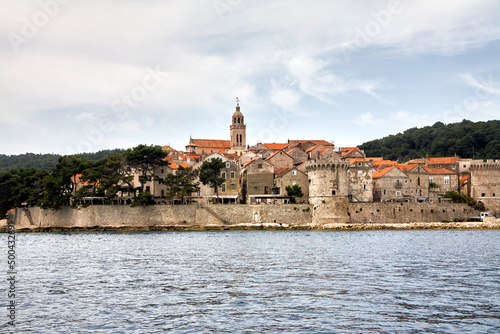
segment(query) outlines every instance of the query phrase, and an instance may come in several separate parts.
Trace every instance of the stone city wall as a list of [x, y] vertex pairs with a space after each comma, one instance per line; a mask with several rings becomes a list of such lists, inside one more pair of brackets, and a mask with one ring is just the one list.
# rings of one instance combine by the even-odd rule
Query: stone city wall
[[[319, 228], [331, 224], [388, 224], [419, 223], [465, 220], [470, 217], [479, 217], [479, 212], [463, 204], [437, 203], [350, 203], [340, 199], [315, 205], [297, 204], [273, 205], [209, 205], [201, 207], [194, 205], [160, 205], [145, 207], [113, 206], [92, 206], [85, 208], [74, 209], [67, 207], [57, 210], [45, 210], [35, 207], [27, 209], [19, 208], [15, 210], [15, 218], [16, 228], [22, 229], [49, 228], [121, 228], [170, 227], [181, 226], [185, 227], [216, 228], [245, 226], [262, 227], [314, 227]], [[5, 228], [7, 221], [3, 220], [0, 227]]]
[[465, 221], [470, 217], [479, 217], [480, 212], [465, 204], [445, 203], [420, 203], [392, 202], [388, 203], [382, 202], [376, 203], [351, 203], [349, 206], [350, 223], [402, 223], [425, 222], [431, 222], [454, 221], [456, 220]]

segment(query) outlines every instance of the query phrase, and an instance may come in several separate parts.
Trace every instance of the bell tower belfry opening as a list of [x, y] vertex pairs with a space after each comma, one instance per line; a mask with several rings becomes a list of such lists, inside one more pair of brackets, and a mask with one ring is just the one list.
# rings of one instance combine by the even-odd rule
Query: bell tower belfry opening
[[246, 149], [246, 126], [244, 122], [244, 117], [240, 110], [239, 101], [236, 97], [237, 106], [236, 104], [236, 110], [232, 117], [232, 123], [230, 127], [230, 135], [231, 153], [235, 153], [242, 154]]

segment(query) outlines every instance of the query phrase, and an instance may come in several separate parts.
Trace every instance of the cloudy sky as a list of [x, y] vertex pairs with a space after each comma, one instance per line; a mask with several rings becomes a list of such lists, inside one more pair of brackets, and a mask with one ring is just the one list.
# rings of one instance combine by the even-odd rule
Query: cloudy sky
[[385, 1], [352, 0], [340, 1], [313, 0], [303, 1], [234, 0], [146, 1], [118, 0], [54, 0], [22, 1], [0, 0], [0, 154], [17, 154], [29, 152], [68, 154], [134, 146], [140, 144], [170, 145], [182, 150], [190, 138], [228, 139], [230, 120], [238, 96], [247, 126], [247, 143], [286, 141], [290, 139], [325, 139], [339, 146], [351, 146], [411, 128], [431, 125], [437, 121], [451, 123], [466, 119], [481, 121], [500, 118], [500, 2], [495, 0]]

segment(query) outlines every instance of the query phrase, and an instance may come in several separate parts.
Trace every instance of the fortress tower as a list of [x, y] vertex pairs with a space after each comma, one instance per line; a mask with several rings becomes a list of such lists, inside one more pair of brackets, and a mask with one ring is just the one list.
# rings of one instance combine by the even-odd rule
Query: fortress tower
[[490, 159], [486, 161], [474, 160], [470, 162], [471, 186], [471, 195], [475, 200], [482, 201], [489, 210], [491, 212], [500, 212], [500, 161], [497, 160]]
[[327, 159], [310, 160], [306, 162], [306, 168], [308, 172], [309, 180], [309, 202], [314, 205], [314, 213], [312, 223], [313, 225], [322, 224], [330, 224], [345, 223], [350, 221], [348, 214], [348, 196], [349, 192], [348, 183], [348, 178], [349, 164], [341, 161], [340, 157], [336, 153]]
[[235, 153], [242, 154], [246, 149], [246, 126], [244, 123], [244, 117], [240, 110], [239, 101], [238, 97], [236, 99], [237, 105], [236, 110], [232, 117], [232, 123], [230, 127], [230, 153]]

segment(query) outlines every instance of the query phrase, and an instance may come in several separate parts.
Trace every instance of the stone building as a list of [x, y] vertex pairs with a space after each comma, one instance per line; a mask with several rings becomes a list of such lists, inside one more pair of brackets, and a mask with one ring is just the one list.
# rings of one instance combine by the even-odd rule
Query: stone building
[[320, 144], [317, 144], [313, 146], [308, 148], [305, 152], [308, 156], [309, 159], [321, 159], [321, 152], [325, 151], [326, 149], [326, 147]]
[[409, 185], [404, 195], [407, 197], [415, 198], [417, 200], [423, 201], [429, 197], [429, 174], [421, 165], [413, 164], [402, 164], [400, 165], [396, 165], [396, 169], [397, 168], [409, 177]]
[[403, 200], [405, 192], [409, 190], [409, 177], [394, 166], [390, 167], [387, 167], [383, 169], [375, 171], [373, 174], [373, 201], [384, 201]]
[[246, 189], [246, 193], [249, 198], [253, 195], [271, 195], [274, 184], [274, 172], [275, 168], [272, 164], [266, 161], [261, 158], [259, 158], [248, 163], [244, 166], [244, 170], [242, 174], [244, 186]]
[[349, 168], [348, 177], [349, 191], [348, 196], [352, 202], [373, 202], [373, 170], [371, 166], [368, 162], [364, 161], [358, 161], [351, 164]]
[[459, 191], [459, 176], [457, 172], [449, 170], [445, 168], [433, 168], [423, 168], [428, 172], [429, 176], [429, 183], [433, 183], [437, 185], [437, 188], [429, 187], [429, 198], [439, 198], [443, 194], [448, 191]]
[[470, 166], [470, 176], [471, 196], [476, 200], [482, 201], [490, 212], [496, 213], [500, 213], [500, 160], [490, 159], [486, 161], [478, 160], [471, 161]]
[[295, 147], [290, 150], [286, 152], [287, 154], [293, 158], [293, 164], [295, 165], [304, 162], [308, 160], [308, 156], [303, 150], [298, 147]]
[[294, 165], [294, 159], [286, 153], [280, 150], [281, 151], [277, 151], [265, 159], [266, 161], [274, 166], [275, 170], [279, 170], [283, 168], [292, 168]]
[[309, 202], [312, 204], [319, 204], [324, 201], [326, 202], [339, 197], [347, 198], [349, 190], [348, 183], [348, 164], [332, 158], [326, 160], [322, 159], [314, 160], [310, 160], [306, 162], [306, 167], [310, 181], [309, 186]]
[[288, 194], [286, 190], [286, 186], [292, 186], [296, 185], [300, 186], [303, 196], [296, 198], [296, 203], [307, 203], [309, 195], [309, 188], [308, 175], [295, 167], [291, 168], [283, 168], [275, 173], [275, 187], [280, 189], [280, 196], [287, 196]]

